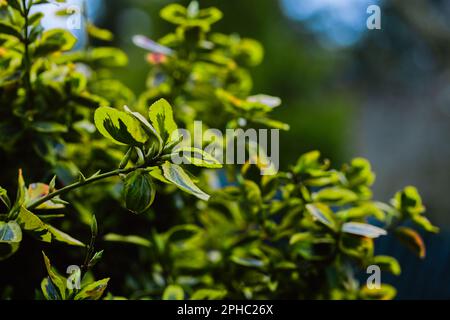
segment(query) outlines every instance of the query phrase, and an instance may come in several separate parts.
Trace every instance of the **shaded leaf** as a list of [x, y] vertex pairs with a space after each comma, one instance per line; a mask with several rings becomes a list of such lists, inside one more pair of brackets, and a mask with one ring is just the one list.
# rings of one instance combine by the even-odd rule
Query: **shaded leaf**
[[22, 240], [22, 232], [20, 226], [14, 221], [5, 222], [0, 220], [0, 261], [8, 258], [12, 255], [17, 251]]
[[111, 233], [108, 234], [104, 236], [104, 241], [119, 242], [128, 243], [137, 245], [145, 247], [151, 247], [151, 242], [148, 240], [144, 238], [135, 235], [131, 235], [127, 236]]
[[131, 211], [135, 213], [141, 213], [145, 211], [150, 207], [153, 202], [155, 198], [156, 190], [152, 180], [150, 174], [143, 169], [139, 169], [141, 170], [136, 170], [130, 173], [125, 177], [124, 184], [123, 193], [125, 201], [126, 208]]
[[50, 278], [48, 277], [47, 277], [43, 279], [41, 283], [41, 289], [44, 296], [47, 300], [61, 300], [61, 297], [58, 291], [58, 290], [52, 282]]

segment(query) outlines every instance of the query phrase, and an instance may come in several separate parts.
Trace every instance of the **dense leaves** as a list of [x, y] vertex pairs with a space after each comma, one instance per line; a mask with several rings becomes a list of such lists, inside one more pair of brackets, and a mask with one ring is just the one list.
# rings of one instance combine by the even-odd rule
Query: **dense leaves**
[[[399, 276], [402, 268], [393, 256], [375, 254], [375, 238], [392, 235], [423, 259], [426, 245], [411, 224], [429, 232], [439, 231], [425, 216], [425, 208], [416, 187], [408, 186], [396, 194], [389, 204], [374, 201], [371, 189], [375, 177], [368, 159], [356, 158], [336, 169], [316, 150], [304, 154], [287, 170], [263, 176], [254, 173], [263, 168], [263, 154], [243, 164], [225, 166], [198, 141], [185, 145], [179, 127], [194, 135], [194, 120], [202, 120], [203, 128], [229, 129], [263, 127], [287, 130], [290, 126], [268, 117], [271, 111], [282, 104], [279, 98], [263, 94], [252, 94], [252, 79], [248, 69], [261, 63], [264, 50], [256, 40], [212, 32], [213, 25], [223, 17], [218, 8], [200, 8], [195, 0], [186, 8], [178, 4], [170, 4], [161, 11], [161, 17], [175, 26], [175, 30], [157, 41], [138, 34], [133, 39], [135, 44], [150, 52], [147, 57], [150, 67], [146, 90], [136, 103], [130, 90], [111, 76], [110, 69], [125, 66], [128, 58], [121, 50], [110, 47], [88, 47], [73, 51], [76, 40], [68, 30], [44, 30], [40, 24], [42, 13], [30, 14], [30, 7], [47, 1], [8, 1], [7, 8], [1, 1], [0, 26], [0, 153], [5, 171], [0, 189], [0, 260], [6, 260], [16, 253], [25, 235], [47, 244], [64, 243], [81, 261], [65, 277], [54, 268], [44, 253], [46, 273], [36, 297], [51, 300], [91, 300], [121, 298], [107, 293], [109, 278], [95, 281], [93, 267], [100, 267], [109, 250], [95, 250], [99, 238], [109, 246], [136, 246], [145, 272], [134, 274], [137, 261], [126, 261], [132, 267], [124, 272], [122, 288], [129, 298], [164, 299], [264, 299], [268, 298], [393, 299], [396, 289], [384, 283], [377, 291], [358, 283], [354, 273], [375, 264], [385, 271]], [[86, 21], [87, 36], [103, 41], [111, 41], [113, 34]], [[136, 234], [120, 234], [122, 221], [136, 221]], [[77, 234], [90, 226], [91, 238], [81, 242], [62, 230]], [[246, 142], [246, 151], [259, 147], [253, 142]], [[217, 137], [216, 142], [222, 146], [231, 141]], [[21, 168], [18, 178], [9, 174]], [[27, 185], [24, 179], [39, 182]], [[128, 210], [139, 215], [126, 216]]]

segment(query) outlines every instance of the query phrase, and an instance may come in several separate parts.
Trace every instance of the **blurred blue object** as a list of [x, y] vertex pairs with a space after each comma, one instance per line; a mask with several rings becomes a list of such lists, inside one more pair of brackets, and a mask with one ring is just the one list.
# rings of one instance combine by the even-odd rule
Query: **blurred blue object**
[[325, 46], [336, 47], [344, 47], [353, 45], [359, 40], [366, 30], [366, 21], [368, 17], [367, 10], [370, 5], [379, 5], [382, 0], [310, 0], [306, 1], [296, 0], [281, 0], [282, 7], [284, 12], [290, 19], [304, 22], [304, 25], [311, 31], [317, 34], [319, 38]]

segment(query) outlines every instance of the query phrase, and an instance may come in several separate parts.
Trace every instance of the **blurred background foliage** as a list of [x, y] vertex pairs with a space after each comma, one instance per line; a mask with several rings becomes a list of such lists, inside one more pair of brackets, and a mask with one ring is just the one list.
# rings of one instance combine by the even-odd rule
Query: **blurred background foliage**
[[[226, 17], [214, 25], [217, 31], [258, 39], [265, 48], [264, 62], [251, 71], [254, 79], [254, 92], [266, 92], [282, 98], [284, 106], [275, 110], [272, 117], [290, 124], [290, 131], [281, 133], [280, 159], [282, 168], [295, 161], [300, 153], [317, 148], [337, 166], [353, 156], [368, 157], [378, 175], [374, 188], [376, 199], [387, 201], [391, 195], [405, 185], [412, 184], [420, 188], [430, 219], [442, 229], [441, 234], [425, 238], [428, 249], [427, 259], [423, 261], [410, 255], [388, 239], [379, 239], [381, 251], [389, 247], [390, 252], [395, 251], [402, 265], [408, 266], [401, 277], [389, 278], [389, 282], [398, 288], [398, 298], [450, 298], [450, 276], [447, 272], [450, 262], [450, 226], [448, 189], [450, 178], [450, 71], [450, 2], [443, 0], [384, 0], [199, 0], [201, 7], [215, 6], [221, 9]], [[172, 30], [171, 26], [159, 18], [160, 9], [172, 1], [160, 0], [89, 0], [87, 8], [90, 17], [98, 26], [111, 30], [116, 36], [112, 44], [127, 52], [129, 59], [128, 67], [115, 70], [114, 77], [120, 80], [138, 96], [144, 89], [149, 66], [145, 59], [145, 51], [132, 45], [132, 35], [143, 34], [155, 40]], [[130, 258], [117, 260], [107, 256], [104, 265], [113, 265], [119, 277], [120, 270], [141, 275], [146, 266], [139, 263], [140, 249], [127, 246], [110, 245], [105, 243], [102, 247], [118, 256], [124, 255]], [[371, 3], [382, 6], [382, 30], [367, 30], [365, 22], [368, 15], [365, 10]], [[122, 233], [138, 233], [141, 218], [122, 215]], [[44, 21], [48, 28], [64, 23], [63, 18], [52, 17]], [[83, 31], [75, 33], [83, 47]], [[110, 267], [102, 272], [110, 276]], [[108, 229], [108, 221], [104, 221], [103, 228]], [[187, 6], [188, 1], [176, 1]], [[23, 272], [31, 266], [23, 266]]]
[[[448, 229], [450, 204], [447, 194], [450, 178], [450, 78], [449, 68], [450, 46], [450, 2], [418, 0], [411, 1], [328, 0], [227, 0], [200, 0], [200, 6], [218, 6], [227, 18], [216, 23], [216, 30], [227, 33], [237, 33], [260, 40], [265, 49], [264, 62], [253, 70], [255, 92], [267, 92], [282, 97], [283, 106], [274, 112], [274, 117], [290, 124], [290, 131], [281, 133], [281, 163], [283, 168], [294, 161], [299, 153], [317, 148], [338, 164], [353, 156], [361, 155], [370, 159], [377, 174], [374, 197], [386, 201], [391, 194], [407, 183], [420, 186], [430, 219], [442, 227], [442, 233], [429, 239], [428, 259], [421, 261], [402, 253], [403, 249], [395, 247], [409, 267], [400, 278], [390, 279], [398, 288], [398, 298], [450, 297], [450, 276], [444, 271], [450, 262]], [[158, 11], [169, 1], [104, 1], [98, 17], [100, 25], [112, 29], [117, 35], [117, 45], [124, 49], [130, 57], [130, 70], [119, 74], [123, 81], [137, 93], [143, 89], [147, 71], [141, 50], [131, 44], [131, 35], [141, 33], [155, 39], [170, 31], [170, 25], [158, 19]], [[382, 6], [382, 30], [366, 30], [367, 8], [371, 3]], [[393, 245], [387, 239], [381, 248]], [[186, 5], [189, 1], [178, 1]]]

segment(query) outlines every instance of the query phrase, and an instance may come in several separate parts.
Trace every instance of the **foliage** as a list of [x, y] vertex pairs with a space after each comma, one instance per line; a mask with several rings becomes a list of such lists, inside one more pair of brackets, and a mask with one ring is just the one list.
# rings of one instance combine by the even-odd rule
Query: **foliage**
[[[116, 48], [89, 46], [80, 50], [71, 50], [77, 41], [67, 30], [43, 30], [40, 24], [42, 13], [31, 14], [29, 9], [46, 1], [11, 1], [2, 4], [0, 28], [0, 112], [1, 154], [5, 167], [19, 169], [15, 199], [7, 192], [14, 184], [8, 174], [2, 174], [0, 229], [0, 260], [12, 259], [19, 249], [25, 233], [44, 243], [60, 242], [85, 248], [84, 260], [79, 270], [67, 278], [58, 273], [44, 253], [47, 277], [42, 280], [40, 299], [59, 300], [102, 299], [110, 279], [94, 280], [92, 266], [102, 267], [103, 252], [94, 249], [99, 234], [96, 216], [100, 216], [107, 230], [102, 243], [140, 247], [142, 265], [148, 266], [144, 274], [128, 274], [120, 294], [131, 298], [176, 299], [268, 298], [389, 299], [395, 297], [395, 288], [385, 284], [378, 290], [371, 290], [358, 283], [355, 273], [374, 263], [384, 270], [398, 276], [402, 269], [394, 257], [374, 254], [375, 238], [392, 233], [422, 259], [425, 255], [425, 246], [419, 234], [410, 225], [415, 225], [429, 232], [439, 231], [424, 215], [425, 209], [416, 188], [409, 186], [398, 192], [389, 204], [373, 201], [371, 189], [375, 176], [368, 161], [358, 157], [338, 170], [331, 168], [329, 160], [322, 160], [317, 150], [304, 154], [288, 170], [271, 175], [257, 175], [263, 160], [224, 168], [214, 156], [200, 148], [179, 144], [183, 137], [178, 130], [178, 123], [192, 132], [194, 120], [201, 120], [207, 128], [247, 128], [258, 126], [287, 129], [287, 125], [270, 118], [269, 113], [282, 102], [279, 98], [265, 95], [251, 95], [252, 79], [247, 68], [259, 64], [264, 51], [256, 40], [211, 32], [212, 25], [223, 16], [217, 8], [200, 9], [195, 1], [186, 8], [174, 3], [161, 10], [161, 17], [176, 26], [176, 30], [156, 42], [143, 36], [134, 36], [134, 43], [151, 51], [147, 58], [151, 66], [147, 89], [135, 104], [126, 86], [111, 78], [111, 69], [125, 65], [126, 56]], [[128, 216], [118, 214], [121, 206], [134, 214], [132, 218], [151, 222], [152, 230], [144, 234], [123, 235], [112, 231]], [[64, 228], [75, 235], [80, 229], [76, 221], [91, 227], [91, 240], [85, 244], [49, 223], [59, 218], [65, 221]], [[86, 31], [90, 36], [103, 41], [110, 41], [113, 34], [87, 22]], [[180, 165], [173, 160], [181, 151], [189, 164]], [[81, 281], [79, 289], [67, 286], [73, 276]], [[22, 172], [31, 175], [33, 181], [51, 181], [26, 184]], [[60, 212], [77, 212], [75, 222]], [[169, 223], [157, 225], [161, 216], [168, 216]], [[125, 103], [135, 107], [117, 108]], [[219, 178], [225, 180], [218, 184], [211, 183]], [[107, 299], [119, 298], [109, 293]]]

